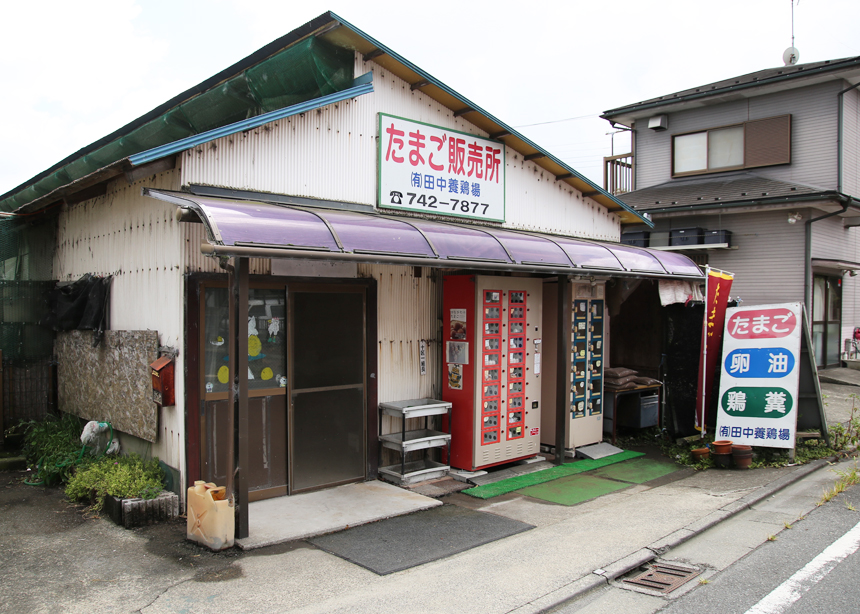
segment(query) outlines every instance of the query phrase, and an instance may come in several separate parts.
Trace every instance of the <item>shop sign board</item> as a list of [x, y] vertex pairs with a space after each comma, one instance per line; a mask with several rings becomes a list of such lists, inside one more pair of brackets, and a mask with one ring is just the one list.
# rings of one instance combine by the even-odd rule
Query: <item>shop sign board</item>
[[379, 162], [378, 207], [406, 210], [428, 214], [505, 222], [505, 149], [504, 144], [467, 133], [380, 113], [378, 148]]
[[802, 330], [802, 312], [800, 303], [785, 304], [729, 308], [726, 314], [717, 419], [717, 439], [731, 439], [736, 444], [780, 448], [794, 448], [798, 411], [798, 392]]

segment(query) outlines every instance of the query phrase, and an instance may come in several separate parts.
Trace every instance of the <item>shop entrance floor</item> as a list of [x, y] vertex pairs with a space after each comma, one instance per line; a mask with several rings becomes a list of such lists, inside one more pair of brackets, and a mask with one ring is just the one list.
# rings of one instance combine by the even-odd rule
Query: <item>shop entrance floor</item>
[[321, 535], [372, 522], [442, 505], [440, 501], [414, 493], [380, 481], [351, 484], [315, 492], [269, 499], [249, 503], [249, 537], [235, 541], [237, 545], [245, 550]]

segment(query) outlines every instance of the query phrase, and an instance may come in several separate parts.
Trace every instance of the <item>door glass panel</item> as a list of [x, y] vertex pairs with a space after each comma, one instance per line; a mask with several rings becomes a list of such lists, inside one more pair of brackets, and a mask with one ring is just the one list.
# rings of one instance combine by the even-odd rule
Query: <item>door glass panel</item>
[[824, 340], [824, 324], [818, 323], [813, 323], [812, 328], [812, 334], [814, 353], [817, 366], [822, 367], [826, 364], [824, 355], [823, 354], [824, 350], [823, 346]]
[[292, 433], [290, 455], [291, 479], [290, 492], [361, 479], [365, 476], [366, 457], [365, 444], [365, 425], [366, 421], [364, 381], [365, 361], [364, 294], [359, 292], [319, 292], [295, 291], [290, 294], [292, 339], [291, 351], [294, 361], [291, 371], [293, 375], [291, 419], [290, 425]]
[[828, 300], [827, 305], [828, 315], [827, 319], [831, 322], [841, 322], [841, 287], [838, 279], [832, 278], [828, 280]]
[[364, 330], [363, 293], [295, 292], [292, 297], [291, 302], [294, 315], [294, 354], [296, 361], [293, 369], [295, 376], [294, 389], [303, 389], [363, 383], [364, 371]]
[[204, 306], [204, 384], [206, 392], [226, 392], [229, 388], [229, 370], [228, 363], [224, 359], [228, 354], [229, 319], [228, 310], [228, 292], [226, 287], [206, 287], [205, 291]]
[[250, 288], [249, 293], [249, 318], [248, 327], [249, 339], [248, 343], [249, 389], [286, 387], [286, 358], [285, 293], [284, 289], [260, 289]]
[[[284, 388], [286, 384], [286, 358], [285, 293], [284, 289], [258, 289], [250, 288], [249, 293], [248, 349], [249, 389]], [[229, 390], [228, 340], [229, 330], [229, 295], [226, 287], [206, 287], [204, 302], [204, 386], [207, 393], [225, 392]]]
[[350, 388], [342, 390], [307, 392], [294, 395], [293, 430], [291, 458], [293, 482], [291, 487], [292, 491], [363, 478], [365, 461], [364, 438], [363, 388]]
[[812, 309], [813, 315], [812, 319], [815, 321], [821, 321], [825, 319], [825, 307], [826, 285], [826, 278], [814, 276], [813, 293], [813, 304]]
[[841, 327], [839, 323], [828, 323], [827, 328], [827, 344], [826, 342], [827, 365], [839, 364], [840, 360], [840, 329]]

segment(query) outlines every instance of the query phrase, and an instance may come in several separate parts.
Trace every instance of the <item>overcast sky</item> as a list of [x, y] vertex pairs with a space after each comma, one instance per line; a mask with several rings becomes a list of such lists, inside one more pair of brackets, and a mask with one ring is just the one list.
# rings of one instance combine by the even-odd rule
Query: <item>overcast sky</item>
[[[0, 44], [3, 95], [0, 99], [0, 195], [66, 157], [329, 9], [333, 11], [565, 161], [597, 183], [602, 184], [602, 157], [610, 154], [610, 125], [597, 117], [602, 111], [686, 88], [782, 64], [782, 53], [791, 43], [791, 0], [614, 0], [518, 1], [390, 1], [178, 0], [44, 0], [40, 2], [5, 2], [0, 12], [4, 26]], [[794, 32], [801, 63], [860, 55], [860, 0], [795, 0]], [[615, 140], [615, 154], [630, 149], [623, 134]]]

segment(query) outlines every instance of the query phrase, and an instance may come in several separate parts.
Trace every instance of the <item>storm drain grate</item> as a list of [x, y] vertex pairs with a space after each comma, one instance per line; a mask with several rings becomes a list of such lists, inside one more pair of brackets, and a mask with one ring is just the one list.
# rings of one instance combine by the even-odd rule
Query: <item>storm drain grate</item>
[[700, 574], [700, 570], [662, 563], [655, 563], [649, 569], [634, 577], [629, 579], [625, 579], [623, 582], [665, 594], [667, 594], [683, 585], [691, 579]]

